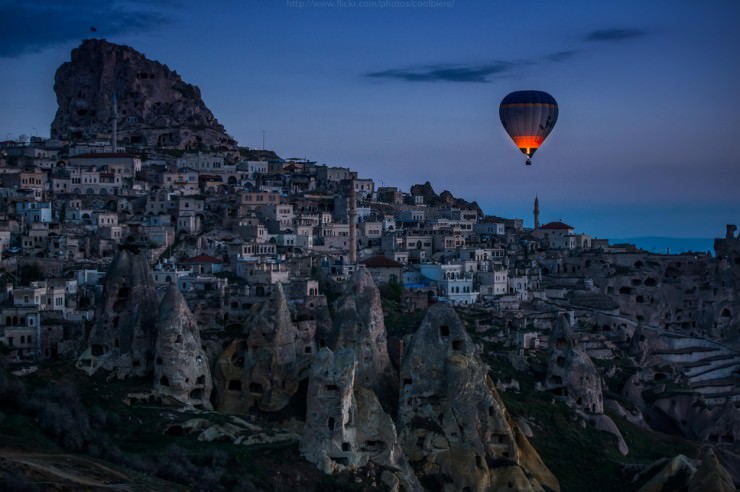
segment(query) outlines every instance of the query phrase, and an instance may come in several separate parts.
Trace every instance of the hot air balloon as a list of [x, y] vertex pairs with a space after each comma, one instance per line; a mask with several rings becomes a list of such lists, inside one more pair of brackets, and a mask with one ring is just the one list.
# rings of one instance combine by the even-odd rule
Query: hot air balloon
[[551, 132], [558, 118], [558, 105], [554, 98], [548, 93], [541, 91], [528, 90], [526, 91], [516, 91], [509, 94], [502, 100], [499, 110], [500, 119], [506, 131], [517, 146], [527, 157], [526, 165], [531, 165], [531, 159], [535, 152]]

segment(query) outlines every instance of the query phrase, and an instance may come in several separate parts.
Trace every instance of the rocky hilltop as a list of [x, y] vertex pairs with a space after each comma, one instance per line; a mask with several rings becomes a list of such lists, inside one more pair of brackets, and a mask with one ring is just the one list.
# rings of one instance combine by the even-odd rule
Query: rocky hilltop
[[456, 197], [448, 190], [444, 190], [441, 194], [437, 194], [434, 190], [430, 182], [427, 181], [423, 184], [416, 184], [411, 187], [410, 194], [415, 197], [419, 196], [423, 198], [423, 203], [433, 206], [446, 206], [469, 210], [469, 209], [476, 210], [481, 217], [483, 212], [476, 202], [467, 202], [465, 199]]
[[117, 117], [118, 143], [125, 146], [158, 147], [181, 149], [230, 151], [236, 149], [236, 143], [203, 102], [199, 88], [183, 81], [179, 75], [164, 64], [149, 59], [131, 47], [114, 44], [102, 39], [88, 39], [71, 52], [71, 61], [63, 63], [56, 71], [54, 87], [58, 104], [56, 115], [51, 125], [51, 137], [67, 141], [85, 141], [103, 138], [111, 139], [114, 110], [113, 105], [114, 93], [117, 103]]

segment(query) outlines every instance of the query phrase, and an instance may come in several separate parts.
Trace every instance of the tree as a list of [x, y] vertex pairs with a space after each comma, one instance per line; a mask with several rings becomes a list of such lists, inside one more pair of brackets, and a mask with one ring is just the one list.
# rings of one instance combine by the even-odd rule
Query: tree
[[38, 263], [31, 264], [25, 264], [21, 266], [19, 270], [20, 282], [23, 285], [28, 285], [32, 281], [44, 280], [45, 276], [44, 271]]

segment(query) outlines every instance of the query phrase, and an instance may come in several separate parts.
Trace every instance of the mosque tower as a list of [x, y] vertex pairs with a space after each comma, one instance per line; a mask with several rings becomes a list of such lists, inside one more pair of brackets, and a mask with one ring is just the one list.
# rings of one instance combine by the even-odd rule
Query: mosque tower
[[539, 229], [539, 203], [538, 198], [536, 195], [534, 202], [534, 211], [533, 209], [534, 217], [534, 228], [535, 230]]
[[117, 123], [118, 115], [117, 98], [115, 90], [112, 95], [112, 112], [113, 116], [112, 127], [112, 153], [118, 153], [117, 144]]

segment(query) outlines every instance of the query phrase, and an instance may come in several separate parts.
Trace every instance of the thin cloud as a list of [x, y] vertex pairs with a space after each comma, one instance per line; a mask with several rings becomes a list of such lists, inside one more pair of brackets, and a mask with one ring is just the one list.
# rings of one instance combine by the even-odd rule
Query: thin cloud
[[89, 37], [106, 37], [154, 29], [169, 21], [169, 17], [161, 12], [153, 10], [144, 3], [134, 0], [122, 2], [101, 2], [97, 0], [70, 0], [63, 2], [51, 0], [38, 0], [26, 2], [14, 2], [0, 1], [0, 57], [16, 57], [28, 53], [37, 52], [49, 47]]
[[498, 61], [487, 63], [462, 65], [458, 64], [439, 64], [397, 69], [390, 69], [367, 73], [366, 77], [375, 78], [394, 79], [409, 82], [444, 82], [487, 83], [491, 82], [494, 76], [515, 70], [521, 67], [543, 63], [557, 63], [566, 61], [579, 53], [575, 50], [552, 53], [536, 59], [511, 61]]
[[569, 50], [565, 51], [562, 51], [543, 56], [544, 61], [557, 62], [562, 62], [570, 59], [577, 55], [580, 52], [576, 50]]
[[615, 42], [622, 41], [644, 36], [649, 33], [646, 31], [638, 29], [620, 28], [613, 29], [606, 29], [593, 31], [584, 38], [588, 41], [607, 42]]
[[440, 64], [402, 69], [391, 69], [367, 73], [366, 77], [394, 79], [413, 82], [468, 82], [483, 83], [490, 82], [489, 77], [509, 70], [516, 64], [509, 62], [496, 62], [491, 64], [467, 65]]

